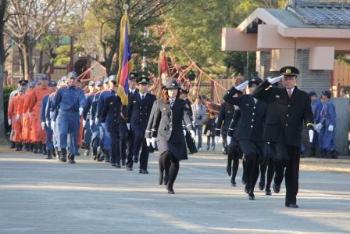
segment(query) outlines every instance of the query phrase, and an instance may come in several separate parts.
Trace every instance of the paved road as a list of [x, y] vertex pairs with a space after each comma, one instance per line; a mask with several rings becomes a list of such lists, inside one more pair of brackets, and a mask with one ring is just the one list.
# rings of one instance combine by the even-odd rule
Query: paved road
[[102, 163], [97, 163], [80, 156], [76, 165], [63, 164], [55, 160], [48, 161], [37, 155], [12, 153], [0, 153], [0, 233], [168, 233], [320, 233], [350, 233], [350, 183], [349, 174], [330, 172], [302, 171], [299, 198], [300, 209], [289, 209], [284, 207], [284, 189], [278, 194], [268, 198], [261, 192], [256, 192], [256, 201], [249, 201], [243, 191], [243, 187], [238, 179], [238, 186], [234, 188], [229, 185], [229, 178], [224, 174], [225, 157], [221, 154], [201, 153], [191, 157], [188, 161], [181, 163], [180, 173], [175, 187], [176, 195], [168, 195], [164, 187], [157, 185], [157, 155], [151, 156], [149, 175], [139, 175], [136, 170], [128, 173], [125, 169], [116, 169]]

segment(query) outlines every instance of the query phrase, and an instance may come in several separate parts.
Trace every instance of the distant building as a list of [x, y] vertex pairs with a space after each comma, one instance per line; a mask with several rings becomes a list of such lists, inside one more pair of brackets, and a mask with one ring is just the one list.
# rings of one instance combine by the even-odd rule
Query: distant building
[[298, 86], [307, 91], [313, 90], [319, 93], [323, 90], [329, 89], [332, 85], [336, 54], [341, 53], [350, 53], [350, 0], [327, 1], [317, 0], [295, 0], [290, 2], [286, 9], [257, 9], [250, 15], [236, 28], [223, 28], [222, 37], [222, 51], [256, 51], [256, 69], [261, 77], [266, 77], [270, 75], [276, 75], [278, 70], [285, 65], [294, 65], [300, 69], [301, 73]]

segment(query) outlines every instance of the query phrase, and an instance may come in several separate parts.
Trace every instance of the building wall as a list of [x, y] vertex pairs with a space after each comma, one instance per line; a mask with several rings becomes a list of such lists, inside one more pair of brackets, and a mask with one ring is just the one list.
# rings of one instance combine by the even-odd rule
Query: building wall
[[329, 90], [331, 86], [331, 71], [323, 70], [309, 70], [309, 50], [303, 50], [299, 49], [298, 51], [297, 49], [296, 65], [295, 66], [299, 69], [301, 74], [300, 75], [298, 81], [298, 87], [308, 92], [311, 91], [315, 91], [319, 96], [321, 92], [325, 90]]

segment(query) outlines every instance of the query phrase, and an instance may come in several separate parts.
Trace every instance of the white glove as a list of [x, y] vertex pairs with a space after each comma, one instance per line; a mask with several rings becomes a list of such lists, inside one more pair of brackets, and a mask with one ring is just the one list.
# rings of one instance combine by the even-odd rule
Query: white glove
[[150, 140], [150, 142], [153, 148], [156, 148], [156, 138], [154, 137], [153, 136]]
[[86, 120], [83, 120], [83, 126], [84, 128], [86, 124]]
[[127, 125], [127, 129], [130, 130], [130, 123], [125, 124]]
[[92, 127], [94, 123], [94, 121], [90, 119], [89, 123], [90, 127]]
[[220, 138], [220, 136], [215, 136], [214, 140], [216, 145], [217, 143], [218, 145]]
[[95, 125], [98, 125], [99, 121], [97, 117], [95, 119]]
[[194, 130], [190, 130], [190, 134], [193, 139], [195, 138], [195, 131]]
[[235, 89], [240, 90], [238, 91], [243, 91], [245, 88], [246, 90], [246, 88], [248, 85], [249, 81], [246, 81], [236, 86]]
[[232, 137], [231, 136], [227, 136], [227, 144], [230, 144], [232, 139]]
[[183, 130], [183, 135], [186, 136], [186, 130]]
[[83, 108], [81, 106], [79, 109], [79, 115], [81, 116], [83, 113]]
[[282, 80], [283, 76], [283, 75], [280, 76], [272, 78], [271, 77], [267, 78], [267, 79], [270, 84], [274, 84], [280, 82]]
[[45, 123], [48, 128], [50, 127], [50, 122], [47, 120]]
[[11, 125], [12, 123], [11, 119], [8, 119], [8, 124]]
[[333, 125], [329, 125], [328, 130], [328, 131], [333, 132], [334, 130], [334, 126]]
[[45, 122], [41, 122], [41, 127], [43, 131], [45, 128]]
[[[55, 126], [55, 121], [52, 121], [52, 126]], [[53, 127], [53, 129], [54, 129], [54, 128]]]
[[146, 143], [148, 147], [151, 146], [151, 138], [146, 138]]
[[310, 129], [308, 133], [309, 133], [309, 142], [312, 143], [314, 138], [314, 131]]
[[101, 123], [101, 126], [104, 128], [102, 129], [106, 129], [106, 123]]
[[321, 131], [322, 127], [322, 123], [319, 123], [315, 125], [314, 126], [315, 131], [319, 133]]

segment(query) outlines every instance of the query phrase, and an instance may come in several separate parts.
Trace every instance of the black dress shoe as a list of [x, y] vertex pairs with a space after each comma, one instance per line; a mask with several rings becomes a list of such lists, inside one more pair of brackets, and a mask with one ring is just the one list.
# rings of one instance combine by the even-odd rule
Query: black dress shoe
[[116, 163], [111, 163], [111, 166], [116, 167]]
[[142, 170], [142, 174], [148, 174], [150, 173], [146, 170]]
[[273, 190], [275, 193], [279, 193], [280, 191], [280, 185], [274, 184], [273, 186]]
[[234, 187], [236, 187], [236, 182], [235, 181], [231, 181], [231, 185]]
[[253, 192], [251, 192], [248, 194], [249, 200], [255, 200], [255, 196]]
[[260, 181], [259, 183], [259, 187], [260, 191], [263, 191], [265, 187], [265, 181]]
[[175, 194], [174, 190], [171, 188], [170, 190], [168, 187], [168, 194]]
[[272, 195], [271, 189], [270, 188], [266, 188], [265, 193], [265, 195], [270, 196]]
[[300, 207], [296, 204], [290, 204], [292, 203], [288, 204], [285, 204], [286, 207], [293, 208], [298, 208]]

